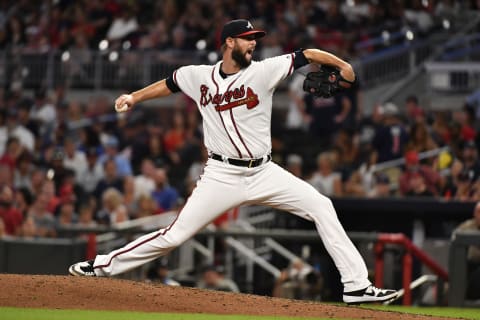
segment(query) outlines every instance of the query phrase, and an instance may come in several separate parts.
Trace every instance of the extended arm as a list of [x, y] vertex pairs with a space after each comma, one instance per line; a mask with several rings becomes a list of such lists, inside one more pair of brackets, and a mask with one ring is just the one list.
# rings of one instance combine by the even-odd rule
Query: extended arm
[[163, 79], [137, 91], [133, 92], [129, 94], [123, 94], [115, 100], [115, 108], [117, 112], [124, 112], [128, 110], [135, 104], [143, 101], [167, 96], [172, 93], [166, 84], [166, 80]]
[[334, 55], [330, 53], [317, 49], [304, 49], [303, 53], [305, 57], [310, 63], [314, 63], [322, 65], [329, 65], [337, 67], [340, 71], [341, 76], [347, 80], [353, 82], [355, 79], [355, 74], [353, 69], [351, 65], [345, 61]]

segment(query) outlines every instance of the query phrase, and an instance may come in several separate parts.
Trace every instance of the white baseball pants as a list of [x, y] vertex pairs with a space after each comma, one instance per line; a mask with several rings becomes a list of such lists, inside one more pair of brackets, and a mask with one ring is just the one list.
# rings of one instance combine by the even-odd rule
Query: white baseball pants
[[99, 276], [112, 276], [122, 273], [146, 263], [166, 254], [187, 240], [221, 214], [230, 209], [245, 204], [254, 204], [265, 205], [284, 210], [314, 222], [321, 239], [339, 271], [345, 291], [354, 291], [362, 289], [370, 285], [366, 266], [360, 254], [347, 235], [338, 219], [331, 200], [317, 192], [310, 184], [298, 178], [271, 161], [254, 168], [237, 167], [217, 160], [209, 159], [200, 180], [175, 221], [169, 226], [141, 237], [123, 247], [105, 255], [97, 255], [94, 264], [95, 273]]

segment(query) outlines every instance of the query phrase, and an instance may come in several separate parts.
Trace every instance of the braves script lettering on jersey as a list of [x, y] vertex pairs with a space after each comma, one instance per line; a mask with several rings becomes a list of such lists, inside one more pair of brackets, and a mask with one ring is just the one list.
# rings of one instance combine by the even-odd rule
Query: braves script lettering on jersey
[[245, 159], [259, 158], [269, 155], [271, 148], [270, 121], [271, 121], [272, 101], [273, 92], [277, 84], [293, 72], [293, 53], [257, 62], [253, 61], [249, 67], [223, 79], [220, 73], [221, 61], [213, 66], [188, 66], [179, 68], [173, 75], [174, 82], [182, 91], [196, 101], [203, 119], [204, 135], [204, 143], [209, 151], [231, 158]]
[[[295, 67], [301, 67], [309, 62], [331, 64], [339, 67], [351, 81], [355, 78], [350, 65], [329, 53], [315, 49], [311, 49], [271, 58], [258, 62], [251, 60], [257, 39], [266, 33], [255, 29], [245, 20], [234, 20], [223, 27], [222, 38], [224, 43], [223, 60], [212, 66], [206, 65], [180, 67], [171, 77], [128, 95], [122, 95], [116, 100], [117, 112], [130, 108], [137, 102], [168, 95], [179, 90], [191, 97], [196, 103], [203, 119], [204, 141], [210, 155], [201, 178], [174, 222], [165, 228], [143, 236], [121, 248], [104, 255], [97, 255], [94, 261], [76, 263], [70, 267], [70, 273], [76, 275], [114, 276], [165, 255], [188, 239], [222, 213], [232, 208], [248, 204], [265, 205], [292, 213], [313, 222], [338, 269], [345, 289], [344, 302], [351, 303], [382, 301], [390, 299], [396, 295], [395, 291], [381, 290], [371, 286], [364, 261], [342, 228], [330, 199], [320, 194], [309, 184], [291, 174], [271, 161], [271, 136], [270, 132], [273, 94], [278, 84], [292, 73]], [[365, 295], [367, 291], [375, 294]]]

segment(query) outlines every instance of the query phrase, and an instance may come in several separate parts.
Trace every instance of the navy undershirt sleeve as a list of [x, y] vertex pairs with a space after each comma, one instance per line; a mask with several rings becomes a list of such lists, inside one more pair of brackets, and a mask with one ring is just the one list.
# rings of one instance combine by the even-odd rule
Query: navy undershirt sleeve
[[173, 72], [171, 75], [166, 78], [166, 84], [168, 88], [169, 88], [172, 93], [180, 92], [181, 90], [173, 80]]
[[299, 49], [294, 52], [295, 53], [294, 62], [294, 69], [297, 69], [309, 64], [309, 63], [305, 56], [303, 52], [303, 49]]

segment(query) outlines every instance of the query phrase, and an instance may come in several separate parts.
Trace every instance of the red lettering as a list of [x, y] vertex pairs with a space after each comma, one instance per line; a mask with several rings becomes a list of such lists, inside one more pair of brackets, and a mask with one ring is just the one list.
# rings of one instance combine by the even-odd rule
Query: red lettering
[[[229, 90], [222, 94], [217, 93], [213, 97], [209, 92], [209, 88], [205, 85], [200, 85], [200, 92], [201, 93], [200, 100], [200, 105], [204, 107], [211, 103], [211, 104], [215, 105], [215, 109], [218, 111], [230, 110], [229, 109], [243, 105], [247, 105], [247, 109], [251, 109], [255, 107], [259, 104], [258, 96], [249, 86], [246, 91], [244, 85], [234, 89]], [[233, 102], [232, 99], [236, 99]], [[222, 105], [220, 104], [225, 103]]]
[[[205, 85], [201, 85], [200, 90], [201, 94], [200, 101], [200, 105], [204, 106], [204, 107], [208, 105], [212, 99], [211, 97], [212, 96], [208, 94], [208, 87]], [[207, 98], [207, 93], [209, 96], [209, 98]]]

